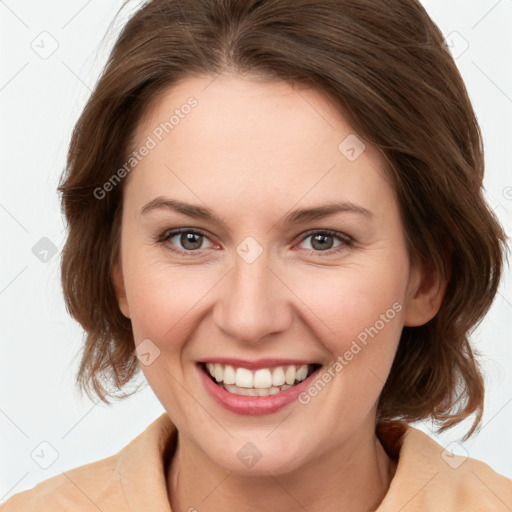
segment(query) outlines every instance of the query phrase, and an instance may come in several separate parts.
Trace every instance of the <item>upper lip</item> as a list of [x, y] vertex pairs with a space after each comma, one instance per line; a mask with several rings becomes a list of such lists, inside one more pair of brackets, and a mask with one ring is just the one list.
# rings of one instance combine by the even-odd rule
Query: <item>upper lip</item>
[[294, 359], [267, 358], [250, 361], [248, 360], [234, 358], [213, 357], [201, 361], [201, 363], [206, 363], [230, 365], [236, 367], [241, 367], [249, 369], [255, 369], [275, 367], [280, 366], [295, 365], [300, 366], [305, 365], [320, 364], [313, 361]]

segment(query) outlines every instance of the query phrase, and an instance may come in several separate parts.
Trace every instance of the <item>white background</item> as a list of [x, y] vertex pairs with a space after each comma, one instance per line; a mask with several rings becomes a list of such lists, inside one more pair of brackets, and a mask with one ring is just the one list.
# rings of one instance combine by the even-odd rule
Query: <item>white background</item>
[[[147, 384], [135, 397], [107, 406], [80, 398], [74, 386], [83, 331], [66, 313], [60, 287], [58, 253], [44, 263], [31, 250], [45, 236], [60, 250], [65, 239], [56, 186], [63, 168], [71, 131], [105, 61], [116, 34], [136, 2], [117, 19], [104, 41], [100, 44], [122, 1], [54, 0], [50, 2], [0, 0], [2, 66], [0, 71], [1, 147], [0, 229], [2, 234], [0, 285], [1, 345], [0, 429], [2, 444], [0, 482], [0, 501], [60, 472], [115, 454], [164, 411]], [[456, 59], [466, 83], [484, 134], [487, 167], [485, 184], [489, 201], [510, 236], [512, 205], [512, 80], [511, 53], [512, 0], [423, 0], [424, 5], [446, 36], [456, 30], [454, 54], [463, 51], [466, 40], [470, 47]], [[512, 298], [509, 268], [493, 308], [472, 339], [484, 357], [488, 395], [482, 432], [466, 443], [450, 444], [452, 450], [484, 461], [498, 472], [512, 478], [512, 343]], [[45, 440], [59, 453], [56, 460], [48, 469], [39, 468], [30, 455]], [[418, 426], [444, 446], [459, 440], [467, 424], [436, 437], [427, 423]], [[32, 47], [44, 46], [47, 50], [58, 44], [56, 51], [47, 58], [41, 58]]]

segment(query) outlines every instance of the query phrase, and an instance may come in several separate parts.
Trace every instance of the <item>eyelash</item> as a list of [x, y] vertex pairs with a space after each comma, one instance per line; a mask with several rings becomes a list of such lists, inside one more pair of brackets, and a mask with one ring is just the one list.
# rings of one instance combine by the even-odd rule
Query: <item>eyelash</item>
[[[331, 255], [353, 245], [354, 241], [351, 237], [342, 233], [331, 230], [326, 229], [322, 230], [311, 230], [303, 234], [298, 243], [302, 242], [311, 236], [319, 234], [328, 235], [338, 239], [342, 243], [336, 247], [323, 251], [308, 250], [310, 255], [318, 256]], [[206, 234], [200, 230], [188, 228], [182, 228], [164, 232], [155, 240], [159, 244], [166, 244], [169, 240], [177, 235], [184, 233], [190, 233], [208, 238]], [[202, 250], [184, 250], [168, 247], [171, 251], [180, 255], [197, 257], [202, 256]]]

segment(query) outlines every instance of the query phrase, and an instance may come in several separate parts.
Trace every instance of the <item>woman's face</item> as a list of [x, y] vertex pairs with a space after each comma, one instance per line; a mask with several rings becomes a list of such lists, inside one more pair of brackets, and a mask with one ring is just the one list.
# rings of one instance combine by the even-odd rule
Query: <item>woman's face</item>
[[[377, 401], [392, 364], [403, 325], [419, 325], [434, 316], [436, 306], [422, 304], [422, 274], [409, 263], [397, 202], [376, 149], [358, 139], [350, 125], [318, 91], [293, 87], [283, 82], [265, 83], [227, 74], [216, 77], [191, 78], [166, 91], [137, 127], [135, 147], [140, 158], [125, 182], [120, 263], [113, 271], [120, 308], [131, 320], [141, 366], [148, 382], [178, 428], [182, 440], [204, 460], [239, 473], [289, 472], [334, 450], [344, 450], [345, 456], [369, 435], [373, 436]], [[322, 365], [320, 369], [297, 385], [282, 390], [283, 379], [303, 380], [302, 364]], [[205, 375], [205, 362], [215, 373], [238, 388], [223, 389]], [[330, 213], [320, 211], [329, 205]]]

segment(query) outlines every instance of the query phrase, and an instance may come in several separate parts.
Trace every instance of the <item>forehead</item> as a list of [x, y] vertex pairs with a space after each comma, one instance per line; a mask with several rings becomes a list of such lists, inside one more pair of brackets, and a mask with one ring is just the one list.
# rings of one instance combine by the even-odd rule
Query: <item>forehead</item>
[[[151, 144], [151, 149], [130, 175], [130, 189], [142, 200], [151, 200], [154, 196], [171, 191], [191, 199], [216, 197], [225, 204], [256, 206], [262, 201], [286, 204], [299, 201], [301, 197], [310, 202], [316, 199], [339, 200], [342, 193], [352, 194], [350, 200], [368, 204], [381, 197], [386, 181], [377, 149], [359, 139], [347, 120], [328, 98], [315, 89], [292, 85], [282, 81], [267, 81], [244, 78], [238, 75], [227, 75], [190, 77], [165, 90], [155, 98], [136, 129], [134, 149]], [[356, 150], [355, 159], [345, 152], [350, 146]]]

